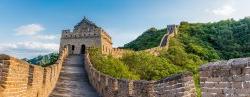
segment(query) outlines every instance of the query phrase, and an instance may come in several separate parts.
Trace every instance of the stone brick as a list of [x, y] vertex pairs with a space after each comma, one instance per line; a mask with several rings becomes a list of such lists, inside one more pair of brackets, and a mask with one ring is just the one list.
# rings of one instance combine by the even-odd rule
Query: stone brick
[[243, 88], [243, 82], [233, 82], [232, 85], [233, 88], [239, 89]]
[[[221, 62], [222, 61], [219, 62], [207, 63], [210, 64], [205, 66], [206, 68], [203, 67], [201, 72], [206, 71], [211, 71], [214, 73], [213, 74], [209, 76], [202, 74], [201, 75], [201, 79], [202, 97], [248, 97], [250, 92], [249, 93], [250, 86], [249, 82], [250, 80], [250, 76], [249, 72], [250, 72], [248, 65], [250, 60], [249, 58], [240, 58], [236, 59], [232, 59], [227, 61]], [[223, 67], [221, 66], [226, 66], [229, 65], [229, 66], [225, 68], [231, 68], [229, 69], [224, 70], [222, 69]], [[215, 86], [213, 88], [209, 87], [211, 86]], [[211, 83], [214, 83], [214, 85], [211, 85]], [[229, 73], [226, 72], [230, 71], [229, 72]], [[222, 93], [221, 91], [222, 89]]]
[[230, 59], [234, 61], [231, 62], [232, 66], [232, 67], [239, 68], [245, 68], [247, 66], [248, 62], [248, 58], [240, 58], [236, 59]]
[[230, 70], [230, 74], [233, 75], [239, 75], [243, 73], [243, 69], [241, 68], [234, 68]]
[[243, 82], [243, 87], [246, 88], [250, 88], [250, 82], [249, 81], [247, 82]]
[[244, 74], [250, 74], [250, 68], [246, 68], [244, 69], [243, 70]]
[[231, 83], [227, 82], [221, 82], [214, 84], [214, 87], [219, 88], [227, 88], [231, 87]]

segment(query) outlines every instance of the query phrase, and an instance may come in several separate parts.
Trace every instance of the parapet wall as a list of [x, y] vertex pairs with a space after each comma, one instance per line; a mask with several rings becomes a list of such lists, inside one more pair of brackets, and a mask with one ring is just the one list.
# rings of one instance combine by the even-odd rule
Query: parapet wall
[[169, 48], [168, 47], [167, 45], [166, 47], [162, 48], [164, 47], [156, 47], [144, 50], [143, 51], [147, 52], [156, 56], [158, 56], [159, 55], [161, 50]]
[[116, 79], [107, 75], [104, 74], [96, 70], [92, 65], [89, 58], [89, 55], [85, 54], [85, 68], [88, 74], [89, 80], [89, 81], [93, 87], [97, 90], [102, 97], [195, 97], [195, 91], [194, 82], [192, 79], [192, 74], [190, 73], [181, 74], [170, 77], [162, 80], [156, 81], [146, 81], [142, 80], [136, 81], [132, 80], [120, 79]]
[[7, 55], [0, 55], [0, 97], [48, 97], [50, 93], [51, 93], [55, 86], [57, 81], [62, 67], [63, 61], [67, 56], [67, 48], [65, 48], [60, 54], [59, 58], [56, 63], [50, 66], [44, 68], [39, 66], [29, 64], [29, 63], [23, 61]]
[[126, 52], [130, 51], [129, 50], [117, 48], [112, 48], [111, 55], [114, 57], [118, 57], [116, 58], [122, 57], [122, 55]]
[[210, 63], [203, 65], [200, 69], [200, 82], [202, 90], [202, 97], [250, 97], [250, 58], [241, 58], [237, 59], [233, 59], [226, 61], [222, 61]]

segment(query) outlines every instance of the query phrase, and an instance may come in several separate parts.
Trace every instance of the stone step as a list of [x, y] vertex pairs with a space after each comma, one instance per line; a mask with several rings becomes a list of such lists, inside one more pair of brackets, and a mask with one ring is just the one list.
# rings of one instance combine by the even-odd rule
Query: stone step
[[71, 68], [64, 68], [63, 67], [62, 72], [75, 73], [86, 73], [84, 69], [85, 68], [79, 68], [75, 67], [77, 68], [73, 67]]
[[61, 71], [60, 76], [56, 85], [56, 87], [51, 94], [50, 97], [99, 97], [98, 93], [94, 90], [94, 88], [90, 85], [86, 71], [84, 68], [84, 64], [83, 57], [82, 55], [71, 55], [73, 56], [68, 56], [67, 60], [65, 62]]

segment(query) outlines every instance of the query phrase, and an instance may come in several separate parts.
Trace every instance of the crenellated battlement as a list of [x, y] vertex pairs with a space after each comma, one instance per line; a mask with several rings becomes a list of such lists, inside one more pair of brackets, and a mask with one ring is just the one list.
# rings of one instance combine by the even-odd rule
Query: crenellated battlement
[[62, 30], [62, 34], [70, 33], [70, 29], [65, 29], [67, 30]]
[[232, 59], [225, 61], [221, 61], [208, 63], [201, 66], [200, 69], [200, 83], [202, 91], [202, 97], [233, 97], [231, 96], [238, 97], [250, 97], [250, 91], [249, 93], [250, 87], [250, 58], [240, 58], [236, 59]]
[[103, 54], [110, 54], [112, 49], [112, 40], [111, 38], [106, 31], [104, 31], [100, 26], [99, 28], [96, 24], [84, 17], [84, 19], [75, 26], [73, 32], [70, 32], [70, 30], [63, 30], [62, 32], [60, 44], [60, 49], [66, 46], [68, 46], [70, 47], [69, 52], [70, 50], [70, 54], [84, 54], [86, 50], [85, 48], [93, 47], [97, 48], [101, 48]]
[[111, 55], [114, 57], [120, 58], [120, 56], [121, 58], [123, 54], [130, 51], [130, 50], [123, 49], [119, 48], [113, 48], [112, 51]]
[[39, 66], [35, 65], [32, 65], [26, 62], [4, 54], [0, 55], [0, 97], [48, 97], [51, 92], [54, 88], [55, 86], [61, 70], [63, 62], [67, 56], [68, 55], [66, 47], [60, 54], [59, 58], [56, 62], [56, 63], [50, 66], [44, 67]]
[[167, 25], [167, 30], [169, 35], [173, 35], [171, 34], [176, 35], [177, 35], [178, 31], [178, 27], [180, 26], [174, 24], [172, 25]]
[[100, 33], [95, 33], [97, 32], [93, 33], [80, 33], [66, 32], [62, 32], [61, 40], [62, 39], [71, 39], [84, 38], [93, 38], [98, 37], [96, 38], [101, 37]]
[[92, 85], [102, 97], [194, 97], [196, 96], [193, 78], [191, 73], [186, 73], [174, 75], [165, 79], [164, 79], [157, 81], [134, 80], [121, 79], [117, 79], [112, 77], [108, 75], [106, 75], [95, 69], [91, 63], [89, 57], [88, 53], [84, 58], [85, 62], [85, 68], [88, 74], [89, 80], [89, 81]]

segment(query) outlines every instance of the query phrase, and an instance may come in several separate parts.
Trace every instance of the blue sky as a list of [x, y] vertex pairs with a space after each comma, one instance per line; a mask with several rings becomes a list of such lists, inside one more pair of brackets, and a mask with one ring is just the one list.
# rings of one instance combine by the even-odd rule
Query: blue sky
[[182, 21], [195, 22], [212, 22], [224, 19], [232, 18], [239, 19], [250, 15], [249, 11], [250, 7], [248, 4], [250, 4], [250, 0], [0, 0], [0, 53], [3, 53], [15, 56], [21, 58], [25, 57], [30, 58], [42, 54], [46, 54], [52, 52], [57, 52], [60, 38], [61, 30], [66, 29], [72, 29], [74, 25], [80, 21], [85, 16], [86, 16], [109, 33], [113, 39], [114, 47], [122, 46], [126, 43], [130, 42], [143, 32], [151, 27], [155, 27], [159, 29], [166, 27], [169, 24], [178, 24]]

